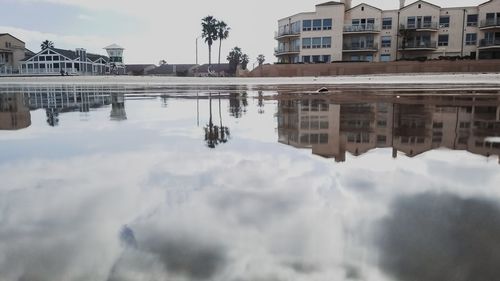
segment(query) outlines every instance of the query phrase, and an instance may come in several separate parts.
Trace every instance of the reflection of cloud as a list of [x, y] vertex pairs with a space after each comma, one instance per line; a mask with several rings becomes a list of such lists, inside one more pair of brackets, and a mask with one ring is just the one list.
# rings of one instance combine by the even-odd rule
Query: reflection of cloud
[[463, 199], [450, 194], [442, 194], [426, 193], [421, 195], [399, 198], [395, 203], [392, 209], [391, 215], [382, 221], [379, 245], [382, 255], [381, 266], [398, 280], [404, 281], [423, 280], [435, 281], [448, 280], [496, 280], [500, 274], [500, 210], [498, 205], [487, 200], [477, 199]]

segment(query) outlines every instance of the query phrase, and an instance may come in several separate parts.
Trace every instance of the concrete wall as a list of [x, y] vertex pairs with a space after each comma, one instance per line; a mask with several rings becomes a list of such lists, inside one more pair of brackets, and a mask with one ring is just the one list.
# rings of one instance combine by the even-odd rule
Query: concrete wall
[[287, 64], [265, 65], [258, 67], [249, 74], [249, 77], [291, 77], [314, 76], [360, 75], [369, 74], [386, 74], [391, 73], [395, 74], [404, 73], [436, 73], [445, 72], [449, 73], [458, 72], [500, 72], [500, 60], [468, 60], [466, 61], [431, 61], [423, 62], [405, 61], [378, 63], [343, 63], [321, 64]]

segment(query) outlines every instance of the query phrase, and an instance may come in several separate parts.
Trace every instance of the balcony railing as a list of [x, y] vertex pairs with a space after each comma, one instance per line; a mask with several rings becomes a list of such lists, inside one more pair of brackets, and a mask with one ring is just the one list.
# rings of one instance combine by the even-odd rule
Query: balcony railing
[[299, 53], [300, 51], [300, 47], [298, 46], [294, 46], [290, 47], [280, 48], [275, 48], [275, 55], [281, 55], [293, 53]]
[[400, 26], [403, 28], [401, 29], [420, 30], [438, 30], [438, 23], [436, 22], [423, 22], [419, 23], [416, 23], [404, 25]]
[[496, 18], [498, 19], [490, 19], [482, 20], [480, 23], [480, 28], [496, 27], [500, 27], [500, 18]]
[[349, 33], [357, 33], [370, 32], [368, 33], [375, 32], [380, 32], [380, 28], [377, 26], [373, 24], [360, 24], [358, 25], [345, 25], [344, 28], [344, 32]]
[[500, 46], [500, 39], [484, 39], [480, 40], [480, 47], [491, 47]]
[[437, 49], [437, 42], [435, 41], [410, 41], [412, 42], [407, 42], [404, 44], [400, 44], [399, 49], [402, 50], [408, 50], [406, 49], [413, 50], [420, 50], [433, 49]]
[[378, 44], [374, 43], [362, 43], [353, 42], [349, 43], [345, 43], [343, 46], [343, 50], [346, 51], [377, 51], [378, 49]]
[[282, 30], [275, 32], [275, 39], [283, 37], [294, 36], [300, 36], [300, 30], [294, 30], [284, 29], [286, 30]]

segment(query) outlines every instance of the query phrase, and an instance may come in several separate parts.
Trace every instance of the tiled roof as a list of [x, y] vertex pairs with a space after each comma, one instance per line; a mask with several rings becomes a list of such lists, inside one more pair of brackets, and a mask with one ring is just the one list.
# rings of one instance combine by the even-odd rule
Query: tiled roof
[[322, 3], [315, 6], [323, 6], [338, 5], [346, 5], [343, 3], [334, 1], [330, 1], [328, 2]]
[[[55, 52], [72, 60], [74, 60], [78, 58], [78, 56], [75, 51], [56, 48], [49, 48]], [[94, 62], [101, 58], [105, 60], [107, 63], [110, 59], [106, 56], [96, 54], [88, 53], [87, 54], [87, 58]], [[28, 60], [42, 52], [41, 50], [39, 53], [28, 56], [23, 59], [23, 61], [24, 61]]]

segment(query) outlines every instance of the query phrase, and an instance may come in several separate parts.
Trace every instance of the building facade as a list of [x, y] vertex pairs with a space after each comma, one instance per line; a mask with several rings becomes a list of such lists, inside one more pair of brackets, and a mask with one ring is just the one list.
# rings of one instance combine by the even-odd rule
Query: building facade
[[351, 0], [343, 0], [339, 2], [333, 1], [316, 5], [316, 11], [296, 14], [278, 21], [278, 30], [275, 35], [278, 45], [274, 51], [279, 63], [314, 63], [344, 61], [369, 61], [380, 62], [419, 58], [434, 59], [441, 57], [466, 57], [472, 59], [500, 59], [500, 0], [492, 0], [477, 6], [444, 8], [425, 1], [417, 1], [406, 6], [404, 0], [400, 0], [400, 10], [383, 10], [363, 3], [351, 8]]
[[25, 43], [17, 38], [7, 33], [0, 33], [0, 74], [9, 74], [15, 72], [19, 67], [22, 59], [24, 59], [27, 51], [25, 47]]
[[20, 74], [36, 75], [59, 75], [62, 73], [70, 75], [103, 75], [110, 72], [109, 58], [105, 56], [87, 53], [85, 49], [80, 48], [73, 51], [54, 48], [47, 48], [32, 56], [27, 57], [21, 61], [19, 71]]

